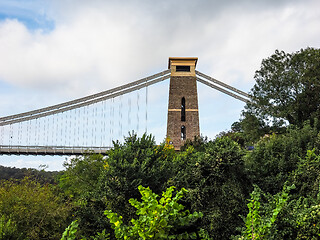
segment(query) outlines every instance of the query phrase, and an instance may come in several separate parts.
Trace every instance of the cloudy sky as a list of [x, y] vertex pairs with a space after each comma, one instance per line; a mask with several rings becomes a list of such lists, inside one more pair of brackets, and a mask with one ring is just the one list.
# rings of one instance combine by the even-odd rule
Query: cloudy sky
[[[89, 1], [79, 0], [56, 0], [52, 1], [38, 0], [0, 0], [0, 116], [12, 114], [58, 103], [101, 91], [142, 78], [166, 69], [169, 56], [192, 56], [200, 58], [196, 69], [240, 89], [248, 92], [254, 84], [253, 74], [259, 67], [262, 59], [268, 57], [277, 49], [291, 52], [308, 47], [320, 48], [320, 0], [265, 0], [257, 1], [245, 0], [229, 1], [207, 0], [164, 0], [158, 1], [136, 0], [127, 1], [93, 0]], [[221, 131], [228, 130], [233, 122], [238, 120], [245, 104], [199, 84], [200, 127], [202, 134], [211, 138]], [[41, 164], [48, 164], [50, 170], [61, 169], [62, 157], [38, 158], [0, 156], [0, 165], [37, 168]], [[155, 105], [160, 104], [167, 107], [167, 86], [160, 90], [150, 91]], [[160, 119], [160, 127], [153, 127], [158, 142], [165, 136], [166, 113]]]

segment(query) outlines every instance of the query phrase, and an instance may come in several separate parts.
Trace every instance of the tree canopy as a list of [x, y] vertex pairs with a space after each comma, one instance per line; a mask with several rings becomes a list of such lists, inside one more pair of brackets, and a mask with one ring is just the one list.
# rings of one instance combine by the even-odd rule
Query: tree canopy
[[288, 53], [276, 50], [275, 53], [268, 58], [263, 60], [261, 66], [260, 70], [256, 71], [254, 78], [256, 82], [251, 91], [252, 101], [246, 105], [246, 112], [252, 113], [260, 119], [271, 122], [276, 125], [283, 125], [284, 121], [288, 121], [290, 124], [301, 125], [305, 121], [320, 117], [320, 49], [307, 48], [293, 53]]

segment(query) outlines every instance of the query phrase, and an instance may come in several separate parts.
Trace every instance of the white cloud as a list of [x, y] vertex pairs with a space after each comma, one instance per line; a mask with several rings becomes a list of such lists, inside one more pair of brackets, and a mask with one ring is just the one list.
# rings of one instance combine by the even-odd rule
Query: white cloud
[[[200, 69], [228, 83], [243, 82], [252, 82], [254, 71], [258, 68], [262, 58], [267, 57], [278, 47], [291, 51], [314, 44], [319, 34], [315, 27], [320, 21], [320, 17], [315, 7], [315, 0], [308, 3], [292, 5], [288, 4], [280, 8], [250, 9], [247, 3], [215, 6], [205, 1], [208, 6], [195, 4], [189, 1], [181, 5], [166, 1], [162, 4], [158, 3], [154, 8], [146, 1], [142, 4], [121, 4], [110, 1], [76, 2], [70, 0], [66, 6], [59, 1], [50, 12], [51, 16], [55, 21], [55, 28], [49, 33], [38, 30], [29, 30], [18, 20], [5, 20], [0, 23], [0, 79], [19, 86], [43, 89], [49, 88], [53, 91], [79, 96], [128, 82], [166, 68], [166, 61], [169, 56], [198, 56]], [[179, 11], [180, 6], [186, 11]], [[195, 9], [193, 14], [191, 7]]]

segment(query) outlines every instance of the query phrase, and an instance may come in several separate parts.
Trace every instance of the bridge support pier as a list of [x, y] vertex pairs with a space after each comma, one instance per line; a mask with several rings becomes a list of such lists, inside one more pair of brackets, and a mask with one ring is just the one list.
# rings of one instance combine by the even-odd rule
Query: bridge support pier
[[176, 150], [180, 150], [180, 147], [184, 144], [187, 139], [193, 140], [195, 136], [200, 136], [199, 121], [198, 105], [196, 76], [195, 69], [198, 58], [189, 58], [171, 57], [169, 60], [169, 68], [171, 71], [170, 82], [167, 125], [167, 137], [174, 146]]

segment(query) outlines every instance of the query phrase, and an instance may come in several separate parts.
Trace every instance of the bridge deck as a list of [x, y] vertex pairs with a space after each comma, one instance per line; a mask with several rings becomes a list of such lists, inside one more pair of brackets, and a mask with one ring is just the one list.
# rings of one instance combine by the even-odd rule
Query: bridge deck
[[77, 146], [79, 147], [51, 146], [24, 146], [0, 145], [0, 155], [81, 155], [87, 153], [95, 153], [99, 154], [106, 155], [106, 152], [112, 148], [110, 147], [85, 147]]

